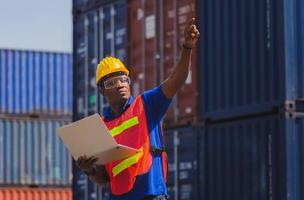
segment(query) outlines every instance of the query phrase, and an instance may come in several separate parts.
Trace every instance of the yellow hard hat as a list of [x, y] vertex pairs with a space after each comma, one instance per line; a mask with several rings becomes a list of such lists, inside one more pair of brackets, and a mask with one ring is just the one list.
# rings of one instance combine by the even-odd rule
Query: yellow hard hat
[[125, 66], [120, 60], [120, 59], [113, 57], [105, 57], [105, 58], [101, 60], [97, 67], [96, 74], [96, 84], [104, 77], [112, 73], [119, 72], [123, 72], [129, 75], [129, 71], [128, 70]]

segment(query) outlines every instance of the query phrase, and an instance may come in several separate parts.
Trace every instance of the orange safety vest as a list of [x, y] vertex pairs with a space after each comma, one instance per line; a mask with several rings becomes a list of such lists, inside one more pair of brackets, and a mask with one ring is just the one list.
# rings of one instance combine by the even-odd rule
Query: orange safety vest
[[[146, 115], [142, 98], [138, 96], [126, 111], [119, 117], [113, 120], [109, 121], [104, 120], [107, 127], [117, 142], [117, 143], [129, 146], [141, 150], [133, 156], [120, 160], [111, 162], [105, 165], [105, 168], [109, 176], [110, 180], [110, 186], [112, 194], [117, 195], [121, 195], [126, 193], [130, 191], [133, 187], [137, 176], [147, 173], [150, 169], [152, 164], [152, 155], [150, 151], [150, 142], [147, 122]], [[167, 167], [165, 153], [163, 153], [163, 165], [165, 179], [166, 181]]]

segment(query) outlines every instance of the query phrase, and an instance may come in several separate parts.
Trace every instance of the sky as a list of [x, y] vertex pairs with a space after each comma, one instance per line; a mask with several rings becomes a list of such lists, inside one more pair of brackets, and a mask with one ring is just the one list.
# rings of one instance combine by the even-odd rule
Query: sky
[[72, 0], [0, 0], [0, 48], [18, 49], [63, 52], [72, 52]]

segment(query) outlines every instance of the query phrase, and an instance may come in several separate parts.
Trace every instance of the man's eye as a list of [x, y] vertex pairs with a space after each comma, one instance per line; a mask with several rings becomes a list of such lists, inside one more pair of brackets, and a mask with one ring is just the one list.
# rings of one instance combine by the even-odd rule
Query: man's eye
[[127, 77], [123, 77], [123, 79], [122, 77], [120, 81], [124, 83], [128, 81], [128, 78]]
[[115, 81], [113, 80], [111, 80], [107, 82], [108, 87], [109, 86], [111, 86], [115, 85]]
[[112, 81], [109, 81], [108, 85], [112, 86], [116, 84], [114, 83], [117, 81], [114, 80], [110, 80]]

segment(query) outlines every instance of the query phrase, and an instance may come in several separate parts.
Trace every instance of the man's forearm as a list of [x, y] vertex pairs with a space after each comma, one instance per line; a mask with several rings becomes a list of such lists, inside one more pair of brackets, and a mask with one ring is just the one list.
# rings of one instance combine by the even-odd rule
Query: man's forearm
[[172, 78], [175, 82], [176, 90], [180, 89], [185, 82], [188, 76], [190, 69], [191, 62], [191, 58], [192, 50], [183, 48], [181, 51], [180, 57], [176, 65], [173, 70], [172, 75], [171, 73]]
[[164, 82], [162, 88], [164, 93], [167, 98], [172, 98], [175, 94], [182, 86], [185, 82], [190, 71], [191, 59], [192, 50], [183, 48], [181, 51], [181, 53], [178, 61], [169, 77]]

